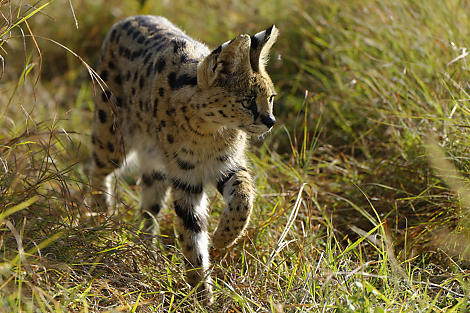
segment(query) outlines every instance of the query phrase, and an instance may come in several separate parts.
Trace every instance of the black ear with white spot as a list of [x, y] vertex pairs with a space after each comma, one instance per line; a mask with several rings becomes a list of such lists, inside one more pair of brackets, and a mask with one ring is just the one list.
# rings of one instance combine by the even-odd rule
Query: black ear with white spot
[[252, 36], [251, 37], [250, 60], [251, 66], [254, 72], [259, 72], [260, 67], [264, 67], [267, 62], [270, 50], [272, 46], [275, 42], [278, 36], [279, 32], [277, 28], [273, 24], [271, 27]]
[[250, 42], [250, 35], [240, 35], [235, 38], [221, 45], [212, 51], [204, 60], [199, 63], [198, 68], [197, 77], [198, 85], [202, 88], [207, 88], [213, 85], [216, 79], [224, 75], [228, 75], [249, 70]]

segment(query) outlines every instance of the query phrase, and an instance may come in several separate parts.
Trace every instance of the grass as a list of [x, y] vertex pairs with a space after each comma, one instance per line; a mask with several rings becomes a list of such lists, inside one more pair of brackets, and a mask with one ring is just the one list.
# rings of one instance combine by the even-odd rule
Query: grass
[[[0, 1], [0, 51], [2, 67], [0, 93], [0, 312], [181, 312], [186, 311], [253, 312], [468, 312], [469, 282], [469, 209], [468, 188], [469, 166], [468, 53], [470, 25], [466, 1], [347, 1], [307, 0], [232, 2], [224, 4], [212, 0], [167, 2], [86, 0], [68, 3], [41, 1]], [[94, 86], [83, 62], [94, 66], [103, 37], [113, 22], [131, 14], [162, 14], [213, 47], [241, 32], [253, 33], [273, 23], [282, 31], [269, 68], [279, 93], [275, 109], [279, 125], [260, 147], [251, 149], [250, 157], [258, 191], [253, 218], [246, 235], [234, 248], [212, 258], [216, 305], [212, 308], [201, 308], [182, 278], [183, 261], [174, 235], [172, 210], [164, 210], [161, 217], [161, 247], [153, 250], [139, 232], [137, 209], [139, 192], [132, 174], [119, 182], [121, 205], [116, 216], [89, 216], [93, 209], [85, 201], [89, 192], [87, 172]], [[212, 231], [223, 203], [215, 193], [211, 193]]]

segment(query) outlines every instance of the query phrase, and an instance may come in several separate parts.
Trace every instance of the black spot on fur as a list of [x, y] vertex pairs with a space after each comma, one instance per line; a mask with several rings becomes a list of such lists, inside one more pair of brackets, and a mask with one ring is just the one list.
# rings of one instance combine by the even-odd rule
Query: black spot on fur
[[163, 97], [165, 92], [164, 88], [159, 88], [159, 96], [162, 97]]
[[160, 57], [156, 64], [156, 70], [160, 73], [162, 72], [165, 67], [166, 63], [165, 59], [162, 57]]
[[186, 41], [180, 40], [181, 39], [177, 39], [172, 41], [173, 45], [173, 52], [176, 53], [185, 49], [186, 47]]
[[100, 73], [100, 76], [103, 81], [107, 81], [108, 79], [108, 71], [104, 70]]
[[167, 140], [171, 145], [174, 141], [174, 139], [172, 135], [170, 134], [168, 134], [167, 136]]
[[158, 171], [153, 171], [149, 174], [143, 174], [142, 177], [142, 181], [146, 186], [150, 186], [152, 185], [154, 181], [162, 181], [167, 179], [167, 177], [165, 174]]
[[111, 33], [110, 40], [113, 41], [115, 40], [116, 33], [116, 29], [113, 29]]
[[128, 21], [124, 23], [122, 27], [124, 30], [128, 29], [130, 27], [131, 23], [132, 22]]
[[[195, 129], [191, 126], [189, 117], [185, 115], [184, 116], [186, 123], [187, 126], [189, 130], [190, 131], [195, 134], [199, 136], [204, 137], [204, 134]], [[193, 143], [194, 145], [198, 145], [198, 144], [195, 140]]]
[[120, 56], [124, 56], [126, 58], [130, 58], [131, 54], [130, 50], [127, 48], [123, 46], [119, 46], [119, 50], [118, 51]]
[[223, 194], [223, 190], [226, 183], [232, 178], [234, 174], [240, 171], [246, 171], [246, 169], [244, 168], [239, 168], [237, 169], [231, 170], [225, 174], [222, 178], [218, 180], [217, 185], [217, 190], [222, 194]]
[[187, 149], [183, 147], [181, 150], [183, 152], [190, 155], [194, 155], [194, 151], [193, 151], [189, 149]]
[[116, 66], [115, 65], [111, 60], [108, 64], [108, 67], [111, 69], [115, 69]]
[[137, 58], [141, 56], [143, 52], [143, 49], [141, 49], [134, 51], [131, 55], [131, 60], [135, 60], [133, 59]]
[[104, 168], [106, 165], [98, 158], [97, 154], [93, 152], [92, 157], [96, 166], [99, 168]]
[[221, 110], [220, 110], [217, 112], [225, 118], [228, 118], [228, 116]]
[[122, 98], [121, 97], [117, 97], [116, 99], [117, 105], [118, 107], [122, 107], [124, 103]]
[[166, 47], [167, 45], [166, 41], [163, 41], [163, 42], [157, 45], [153, 48], [154, 50], [154, 51], [158, 52], [162, 50], [162, 48]]
[[181, 217], [184, 227], [187, 229], [196, 233], [198, 233], [207, 228], [206, 221], [196, 214], [195, 213], [192, 207], [186, 207], [179, 203], [175, 203], [175, 212], [180, 219]]
[[165, 174], [158, 171], [153, 171], [151, 175], [152, 175], [153, 180], [157, 180], [159, 181], [166, 180], [167, 178], [167, 176]]
[[226, 175], [221, 179], [217, 182], [217, 189], [222, 195], [224, 187], [228, 180], [230, 180], [232, 177], [236, 172], [234, 171], [232, 172], [231, 172]]
[[107, 119], [107, 115], [105, 111], [103, 110], [98, 110], [98, 117], [101, 123], [106, 123]]
[[173, 72], [168, 75], [168, 80], [170, 87], [174, 90], [182, 88], [186, 86], [193, 86], [197, 85], [197, 77], [188, 75], [189, 74], [184, 74], [178, 77], [177, 77], [175, 72]]
[[147, 64], [149, 62], [153, 55], [150, 53], [145, 57], [144, 62], [144, 64]]
[[154, 48], [164, 43], [166, 43], [167, 38], [166, 38], [165, 34], [158, 34], [150, 38], [152, 42], [152, 45], [149, 46], [148, 49], [152, 49], [154, 51], [158, 51]]
[[129, 72], [128, 70], [126, 77], [126, 81], [129, 81], [131, 76], [130, 70]]
[[175, 88], [176, 82], [176, 74], [177, 73], [173, 72], [168, 75], [168, 80], [169, 84], [172, 89], [177, 89]]
[[157, 115], [158, 104], [158, 100], [156, 97], [154, 101], [153, 112], [153, 117], [156, 117]]
[[139, 82], [140, 89], [141, 88], [143, 88], [144, 84], [145, 81], [143, 76], [141, 76]]
[[178, 159], [176, 159], [178, 166], [183, 170], [191, 170], [195, 168], [195, 165], [189, 162]]
[[190, 194], [198, 194], [202, 193], [203, 189], [203, 188], [202, 184], [196, 185], [191, 185], [176, 178], [173, 178], [172, 181], [172, 185], [174, 189], [178, 189]]
[[132, 95], [136, 95], [136, 90], [133, 86], [131, 89], [131, 91]]
[[144, 42], [145, 38], [145, 37], [141, 35], [141, 36], [138, 37], [137, 42], [137, 43], [142, 44]]
[[119, 85], [123, 84], [122, 83], [121, 76], [119, 75], [117, 75], [114, 80], [115, 83]]
[[108, 142], [107, 145], [107, 147], [110, 152], [114, 152], [115, 150], [114, 145], [110, 142]]
[[152, 179], [151, 175], [145, 174], [143, 174], [142, 177], [142, 181], [145, 186], [150, 187], [153, 183], [154, 180]]
[[150, 63], [148, 67], [147, 68], [146, 75], [148, 78], [153, 68], [153, 63]]
[[188, 54], [186, 53], [185, 53], [181, 55], [180, 60], [181, 63], [198, 63], [199, 61], [195, 59], [189, 58]]

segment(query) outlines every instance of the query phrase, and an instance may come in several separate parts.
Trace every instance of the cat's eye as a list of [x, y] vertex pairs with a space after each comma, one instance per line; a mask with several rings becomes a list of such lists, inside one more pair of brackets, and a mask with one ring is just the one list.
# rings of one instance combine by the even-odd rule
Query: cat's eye
[[246, 109], [251, 111], [255, 120], [256, 120], [259, 114], [257, 107], [256, 99], [255, 97], [251, 97], [245, 99], [241, 102], [243, 107]]
[[252, 97], [250, 98], [246, 98], [246, 99], [242, 101], [242, 106], [246, 109], [251, 110], [256, 109], [256, 98]]

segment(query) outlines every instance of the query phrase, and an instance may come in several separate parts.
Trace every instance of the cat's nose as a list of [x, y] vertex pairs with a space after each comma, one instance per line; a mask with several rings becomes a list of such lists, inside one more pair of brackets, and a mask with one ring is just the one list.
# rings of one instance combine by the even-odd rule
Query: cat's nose
[[271, 129], [274, 125], [276, 120], [275, 119], [273, 115], [261, 115], [260, 118], [262, 123], [268, 127], [268, 129]]

